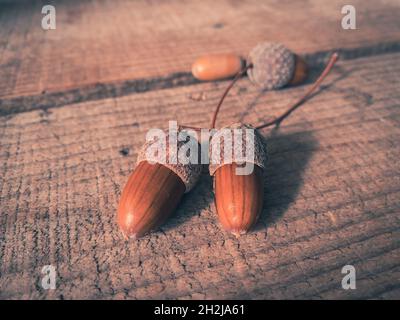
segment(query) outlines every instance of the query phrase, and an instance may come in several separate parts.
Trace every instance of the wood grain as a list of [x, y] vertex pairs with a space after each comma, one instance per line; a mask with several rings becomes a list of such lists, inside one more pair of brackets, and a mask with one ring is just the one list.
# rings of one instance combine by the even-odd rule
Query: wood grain
[[[212, 180], [205, 174], [198, 185], [184, 197], [175, 214], [161, 230], [135, 242], [125, 243], [116, 223], [116, 212], [121, 189], [134, 166], [137, 151], [144, 141], [147, 129], [166, 127], [170, 119], [187, 125], [208, 126], [213, 111], [227, 82], [207, 83], [78, 103], [52, 109], [31, 111], [0, 117], [0, 298], [75, 298], [132, 299], [157, 298], [185, 299], [222, 298], [399, 298], [400, 258], [400, 145], [400, 94], [398, 88], [400, 77], [400, 55], [395, 53], [339, 62], [319, 93], [282, 123], [278, 130], [264, 130], [270, 159], [266, 170], [263, 212], [255, 231], [238, 239], [224, 232], [218, 222], [212, 194]], [[217, 126], [242, 121], [256, 125], [279, 114], [308, 88], [309, 84], [268, 93], [260, 93], [243, 77], [223, 104]], [[45, 291], [41, 287], [41, 267], [53, 264], [58, 273], [56, 290]], [[348, 264], [354, 265], [357, 273], [357, 290], [341, 289], [342, 267]]]
[[236, 1], [232, 0], [172, 1], [130, 1], [126, 0], [74, 1], [50, 1], [56, 6], [57, 30], [44, 31], [41, 27], [41, 13], [42, 1], [21, 1], [0, 3], [0, 98], [6, 98], [37, 95], [126, 80], [148, 79], [169, 76], [178, 72], [189, 72], [193, 61], [199, 56], [206, 54], [232, 52], [246, 56], [251, 48], [262, 40], [281, 42], [299, 54], [324, 50], [352, 48], [375, 45], [379, 43], [391, 43], [400, 41], [400, 6], [398, 0], [355, 0], [351, 2], [357, 9], [357, 30], [342, 30], [341, 25], [343, 0], [326, 1], [322, 4], [320, 0], [278, 1], [263, 2], [256, 0]]

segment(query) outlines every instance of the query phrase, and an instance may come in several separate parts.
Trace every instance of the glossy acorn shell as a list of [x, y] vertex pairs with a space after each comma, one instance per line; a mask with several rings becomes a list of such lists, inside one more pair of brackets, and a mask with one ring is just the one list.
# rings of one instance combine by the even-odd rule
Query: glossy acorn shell
[[176, 209], [185, 191], [185, 186], [182, 180], [171, 170], [165, 166], [159, 163], [151, 164], [146, 161], [142, 161], [137, 166], [130, 176], [122, 192], [118, 209], [117, 220], [119, 226], [126, 239], [131, 238], [135, 239], [142, 236], [148, 232], [161, 226], [164, 222]]
[[292, 79], [290, 80], [289, 85], [298, 85], [304, 83], [308, 75], [308, 68], [304, 60], [304, 59], [297, 55], [295, 55], [295, 68]]
[[210, 54], [199, 58], [193, 63], [192, 68], [192, 72], [193, 76], [199, 80], [206, 81], [210, 81], [224, 79], [232, 77], [238, 73], [243, 67], [244, 63], [241, 57], [237, 55], [233, 54]]
[[236, 168], [239, 166], [235, 163], [223, 165], [216, 170], [214, 177], [214, 183], [215, 203], [219, 219], [224, 229], [232, 233], [236, 236], [243, 234], [250, 230], [256, 223], [262, 210], [263, 202], [264, 185], [263, 178], [263, 169], [255, 164], [253, 172], [249, 175], [236, 175]]

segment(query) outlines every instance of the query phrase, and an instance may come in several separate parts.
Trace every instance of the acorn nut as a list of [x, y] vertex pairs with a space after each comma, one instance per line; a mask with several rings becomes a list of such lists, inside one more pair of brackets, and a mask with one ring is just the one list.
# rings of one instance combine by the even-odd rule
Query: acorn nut
[[218, 80], [232, 77], [238, 73], [244, 67], [244, 62], [241, 57], [234, 54], [209, 54], [211, 55], [206, 55], [199, 58], [193, 63], [192, 68], [192, 72], [193, 76], [199, 80], [206, 81]]
[[[154, 139], [147, 142], [142, 148], [139, 153], [136, 167], [130, 176], [122, 192], [119, 204], [117, 216], [117, 222], [125, 238], [135, 239], [162, 225], [167, 218], [175, 211], [184, 193], [189, 191], [196, 183], [200, 176], [202, 168], [200, 164], [183, 164], [178, 161], [170, 161], [169, 152], [176, 154], [176, 150], [172, 151], [168, 142], [168, 135], [166, 135], [166, 155], [162, 156], [161, 152], [149, 157], [148, 152], [156, 142], [157, 144], [159, 139]], [[177, 141], [177, 151], [186, 142]], [[171, 158], [176, 160], [176, 156]]]
[[[238, 123], [219, 130], [212, 138], [210, 144], [210, 173], [214, 178], [214, 185], [215, 203], [219, 220], [224, 229], [232, 233], [237, 237], [248, 232], [256, 223], [262, 210], [263, 202], [263, 192], [264, 186], [263, 173], [267, 159], [266, 146], [263, 138], [252, 126]], [[240, 155], [232, 154], [238, 150], [237, 145], [237, 140], [232, 144], [232, 140], [226, 136], [226, 130], [231, 131], [234, 138], [236, 129], [242, 129], [238, 131], [242, 139], [242, 150]], [[253, 169], [248, 173], [243, 172], [239, 175], [238, 169], [244, 169], [243, 163], [246, 165], [251, 163]], [[232, 153], [224, 151], [229, 143], [232, 147]], [[253, 133], [253, 141], [248, 139], [249, 133]], [[252, 147], [254, 152], [249, 152]]]

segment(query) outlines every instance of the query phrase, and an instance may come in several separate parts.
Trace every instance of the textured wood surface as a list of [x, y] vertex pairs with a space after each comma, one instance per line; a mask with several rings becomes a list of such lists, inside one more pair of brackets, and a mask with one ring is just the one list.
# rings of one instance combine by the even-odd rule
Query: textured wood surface
[[[41, 30], [41, 1], [0, 1], [0, 298], [76, 298], [127, 299], [162, 298], [176, 299], [231, 298], [375, 298], [400, 299], [400, 91], [400, 6], [398, 0], [352, 1], [357, 10], [357, 30], [343, 31], [340, 26], [342, 1], [161, 1], [51, 1], [57, 8], [57, 31]], [[167, 126], [170, 119], [187, 125], [208, 126], [212, 113], [228, 81], [198, 84], [189, 73], [192, 60], [205, 53], [235, 52], [244, 55], [257, 43], [264, 40], [280, 41], [305, 57], [313, 72], [306, 85], [261, 94], [246, 78], [240, 80], [224, 102], [217, 126], [239, 121], [257, 124], [279, 114], [308, 88], [331, 49], [339, 49], [342, 58], [318, 94], [283, 122], [279, 130], [262, 130], [268, 142], [269, 161], [265, 176], [264, 207], [260, 221], [253, 232], [238, 239], [223, 231], [217, 220], [210, 177], [205, 173], [198, 185], [184, 197], [175, 214], [159, 231], [136, 241], [126, 243], [116, 224], [116, 212], [121, 191], [135, 163], [137, 152], [150, 128]], [[57, 269], [57, 289], [47, 291], [40, 286], [42, 266], [50, 264]], [[355, 265], [357, 276], [357, 290], [343, 290], [341, 268], [348, 264]]]
[[[165, 127], [170, 119], [184, 124], [200, 126], [209, 124], [213, 110], [227, 82], [207, 83], [84, 102], [47, 109], [11, 114], [0, 118], [0, 298], [134, 298], [344, 298], [399, 298], [400, 294], [400, 171], [400, 111], [399, 106], [400, 54], [392, 53], [339, 62], [319, 94], [283, 122], [280, 130], [262, 130], [267, 139], [270, 159], [265, 178], [264, 210], [255, 231], [239, 239], [223, 231], [217, 222], [210, 177], [204, 174], [198, 186], [185, 196], [177, 212], [160, 231], [134, 242], [125, 242], [116, 225], [116, 212], [121, 189], [134, 166], [137, 150], [144, 141], [147, 130], [153, 127]], [[308, 88], [310, 84], [262, 94], [244, 77], [232, 91], [221, 110], [218, 126], [237, 121], [259, 124], [265, 119], [279, 114]], [[53, 264], [58, 271], [57, 290], [43, 290], [40, 285], [42, 266]], [[348, 264], [354, 265], [357, 273], [357, 290], [341, 289], [342, 267]]]
[[312, 0], [290, 1], [229, 0], [215, 1], [211, 0], [191, 1], [130, 1], [126, 0], [74, 1], [47, 1], [56, 5], [57, 19], [57, 30], [45, 31], [41, 29], [41, 13], [42, 1], [3, 1], [0, 5], [0, 97], [29, 96], [109, 82], [162, 77], [180, 72], [189, 71], [193, 60], [201, 54], [232, 52], [244, 55], [261, 40], [282, 42], [297, 53], [308, 53], [335, 48], [353, 48], [400, 41], [400, 6], [398, 0], [355, 0], [350, 3], [357, 8], [357, 30], [342, 30], [341, 25], [341, 8], [345, 4], [342, 0], [328, 1]]

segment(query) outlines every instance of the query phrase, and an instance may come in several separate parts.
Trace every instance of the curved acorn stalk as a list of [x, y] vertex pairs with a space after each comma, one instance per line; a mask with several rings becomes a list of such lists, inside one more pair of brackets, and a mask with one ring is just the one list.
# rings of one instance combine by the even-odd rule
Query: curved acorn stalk
[[[264, 139], [259, 135], [255, 129], [248, 125], [240, 124], [234, 124], [230, 126], [220, 129], [213, 137], [210, 144], [210, 173], [214, 178], [214, 185], [215, 203], [219, 220], [224, 229], [232, 233], [237, 237], [248, 232], [256, 223], [262, 210], [263, 202], [264, 183], [263, 176], [266, 160], [266, 149]], [[237, 138], [235, 138], [235, 129], [241, 129], [236, 132], [242, 140], [241, 145], [242, 153], [237, 155]], [[250, 163], [252, 168], [248, 173], [243, 171], [244, 167]], [[233, 153], [225, 152], [227, 144], [231, 144]], [[228, 139], [223, 130], [230, 130], [232, 139]], [[248, 139], [249, 132], [253, 132], [254, 141]], [[254, 152], [249, 152], [252, 147]]]
[[[176, 209], [184, 193], [189, 192], [199, 179], [202, 169], [200, 164], [183, 164], [176, 161], [169, 162], [169, 153], [172, 152], [168, 143], [168, 134], [166, 137], [166, 157], [164, 158], [159, 154], [153, 156], [148, 159], [147, 152], [152, 145], [158, 141], [156, 139], [148, 142], [144, 145], [139, 153], [136, 167], [130, 176], [122, 192], [119, 204], [117, 216], [117, 222], [126, 240], [127, 239], [135, 239], [161, 226], [165, 221]], [[177, 151], [186, 142], [178, 142]]]

